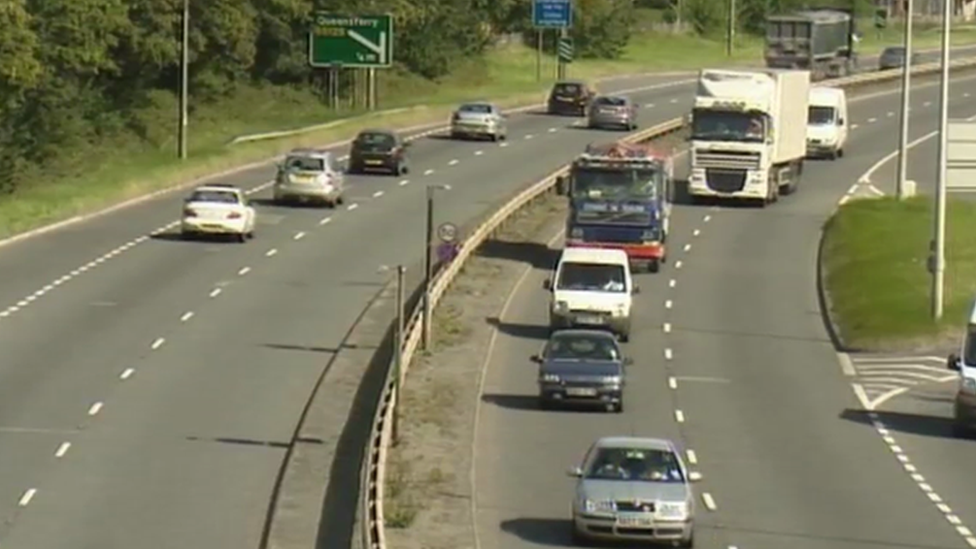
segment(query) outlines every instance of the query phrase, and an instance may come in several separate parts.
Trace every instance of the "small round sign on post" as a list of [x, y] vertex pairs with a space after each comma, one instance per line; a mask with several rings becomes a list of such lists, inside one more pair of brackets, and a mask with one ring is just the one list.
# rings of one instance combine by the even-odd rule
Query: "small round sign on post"
[[451, 243], [456, 241], [458, 231], [457, 226], [449, 222], [445, 222], [438, 226], [437, 231], [437, 235], [440, 240], [445, 243]]

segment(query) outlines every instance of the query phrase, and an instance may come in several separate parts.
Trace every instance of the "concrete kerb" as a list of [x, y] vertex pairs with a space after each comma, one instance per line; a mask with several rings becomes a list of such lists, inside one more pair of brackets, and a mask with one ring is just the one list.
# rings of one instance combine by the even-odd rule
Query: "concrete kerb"
[[[102, 216], [211, 181], [229, 177], [250, 170], [263, 167], [281, 160], [285, 155], [276, 155], [271, 157], [202, 176], [130, 199], [87, 214], [79, 215], [14, 235], [0, 240], [0, 248]], [[415, 125], [398, 130], [409, 135], [406, 140], [414, 140], [448, 129], [442, 122]], [[609, 77], [598, 81], [621, 80], [654, 76], [668, 77], [696, 74], [693, 72], [681, 71], [662, 73], [639, 73]], [[622, 90], [618, 93], [630, 93], [683, 85], [689, 81], [682, 81], [678, 83], [665, 83]], [[520, 114], [542, 106], [544, 102], [536, 102], [531, 104], [505, 109], [505, 114]], [[353, 139], [344, 139], [322, 145], [322, 149], [347, 146]], [[313, 130], [299, 129], [291, 131], [307, 133]], [[352, 119], [342, 119], [342, 123], [350, 123]], [[432, 108], [428, 106], [419, 106], [412, 109]], [[253, 136], [239, 136], [237, 139], [245, 139]]]

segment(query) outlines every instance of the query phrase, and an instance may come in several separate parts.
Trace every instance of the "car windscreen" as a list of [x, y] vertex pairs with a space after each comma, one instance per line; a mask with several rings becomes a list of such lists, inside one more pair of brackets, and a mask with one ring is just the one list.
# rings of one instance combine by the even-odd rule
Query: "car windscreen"
[[833, 123], [835, 114], [835, 110], [833, 107], [821, 106], [810, 106], [808, 110], [808, 125], [829, 125]]
[[555, 288], [559, 290], [580, 291], [594, 291], [616, 293], [623, 293], [627, 291], [624, 266], [611, 264], [565, 262], [560, 265], [558, 278]]
[[584, 473], [584, 479], [681, 483], [685, 483], [685, 479], [677, 457], [670, 450], [618, 447], [605, 447], [596, 449]]
[[202, 190], [193, 192], [187, 201], [197, 203], [203, 202], [216, 203], [237, 204], [239, 201], [237, 194], [232, 192], [208, 190]]
[[313, 171], [320, 172], [325, 171], [325, 163], [324, 159], [315, 157], [297, 156], [289, 157], [285, 162], [285, 168], [290, 171]]
[[614, 341], [609, 337], [592, 334], [555, 334], [548, 344], [545, 353], [546, 359], [569, 360], [615, 361], [619, 360], [619, 351]]

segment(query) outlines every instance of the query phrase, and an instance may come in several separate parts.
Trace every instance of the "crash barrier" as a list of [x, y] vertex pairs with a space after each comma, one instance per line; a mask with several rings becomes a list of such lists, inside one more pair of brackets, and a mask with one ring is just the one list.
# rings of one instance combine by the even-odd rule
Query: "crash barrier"
[[[384, 511], [385, 464], [388, 451], [393, 437], [394, 417], [398, 401], [398, 390], [405, 379], [407, 371], [421, 341], [423, 325], [423, 305], [419, 302], [405, 322], [399, 372], [395, 370], [395, 358], [387, 371], [385, 387], [378, 403], [361, 472], [362, 477], [359, 514], [362, 530], [363, 549], [387, 549], [385, 534]], [[488, 216], [468, 234], [459, 247], [455, 258], [444, 265], [432, 280], [430, 293], [431, 311], [435, 309], [439, 301], [466, 263], [483, 243], [487, 240], [511, 217], [547, 193], [559, 191], [557, 183], [570, 171], [567, 164], [525, 189]], [[898, 69], [851, 76], [819, 82], [817, 86], [830, 86], [856, 88], [886, 82], [900, 78], [902, 72]], [[684, 128], [688, 122], [683, 118], [676, 118], [629, 135], [620, 141], [627, 143], [642, 143], [670, 135]], [[924, 75], [936, 73], [942, 68], [938, 62], [914, 67], [912, 75]], [[976, 67], [976, 58], [951, 62], [950, 67], [954, 70]]]

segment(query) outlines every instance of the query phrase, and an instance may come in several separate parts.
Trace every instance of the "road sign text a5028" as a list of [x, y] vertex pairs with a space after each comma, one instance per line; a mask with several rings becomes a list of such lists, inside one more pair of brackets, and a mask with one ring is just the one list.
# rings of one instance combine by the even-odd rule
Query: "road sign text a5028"
[[314, 67], [370, 68], [384, 68], [392, 65], [393, 57], [393, 16], [388, 14], [378, 15], [346, 15], [321, 12], [317, 12], [314, 17], [313, 26], [309, 34], [309, 64]]

